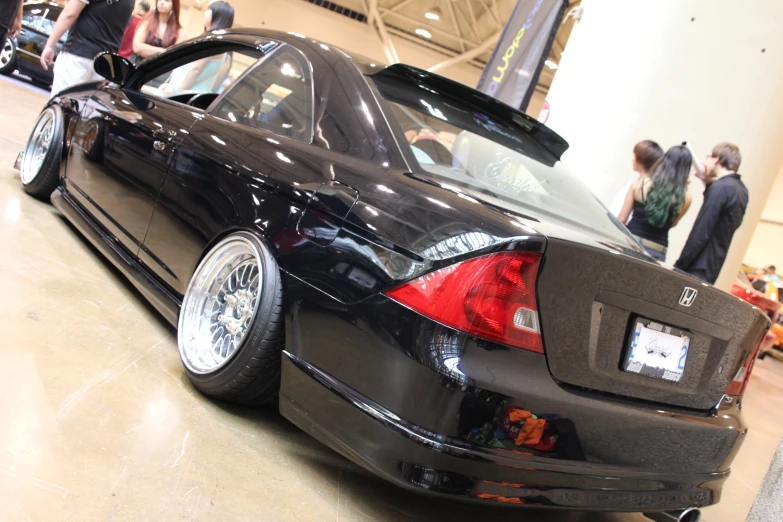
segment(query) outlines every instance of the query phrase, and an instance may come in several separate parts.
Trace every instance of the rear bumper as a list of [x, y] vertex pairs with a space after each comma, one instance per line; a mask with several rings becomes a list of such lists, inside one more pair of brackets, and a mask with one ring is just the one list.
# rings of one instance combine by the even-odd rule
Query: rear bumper
[[693, 506], [706, 506], [717, 502], [728, 471], [692, 474], [635, 471], [595, 462], [554, 460], [523, 452], [479, 447], [417, 427], [328, 374], [289, 352], [284, 353], [280, 406], [282, 414], [305, 431], [343, 455], [377, 475], [401, 487], [435, 495], [486, 502], [586, 509], [628, 511], [651, 511], [680, 509]]

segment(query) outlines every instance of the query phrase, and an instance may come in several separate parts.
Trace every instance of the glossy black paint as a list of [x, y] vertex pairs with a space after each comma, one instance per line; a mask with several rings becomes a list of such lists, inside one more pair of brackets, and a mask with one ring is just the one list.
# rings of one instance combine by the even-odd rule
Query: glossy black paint
[[[651, 511], [717, 503], [722, 484], [745, 433], [737, 398], [723, 399], [727, 375], [733, 375], [768, 320], [750, 306], [714, 289], [702, 289], [702, 304], [689, 311], [678, 310], [671, 293], [694, 280], [656, 265], [623, 230], [611, 237], [552, 215], [468, 198], [421, 170], [405, 150], [376, 86], [363, 75], [378, 68], [336, 48], [293, 34], [246, 30], [206, 36], [185, 43], [141, 64], [122, 86], [108, 82], [82, 85], [64, 92], [51, 102], [62, 105], [67, 130], [63, 156], [63, 183], [54, 198], [57, 207], [129, 277], [173, 325], [193, 270], [212, 245], [234, 230], [255, 233], [272, 252], [283, 274], [286, 314], [286, 345], [280, 409], [293, 422], [370, 470], [404, 487], [477, 500], [564, 507]], [[312, 139], [295, 139], [218, 118], [211, 111], [140, 93], [134, 86], [169, 64], [221, 47], [257, 52], [260, 62], [284, 49], [296, 48], [312, 67]], [[478, 255], [509, 250], [536, 251], [544, 256], [537, 286], [546, 356], [480, 340], [437, 324], [385, 297], [382, 292], [425, 273]], [[623, 313], [647, 313], [676, 324], [691, 322], [712, 336], [694, 355], [696, 362], [723, 358], [684, 390], [665, 382], [651, 384], [639, 375], [604, 375], [607, 369], [593, 364], [597, 346], [607, 359], [624, 344]], [[514, 408], [546, 416], [551, 445], [535, 449], [496, 437], [504, 415]], [[421, 71], [415, 82], [434, 82], [482, 105], [483, 95]], [[564, 148], [561, 137], [520, 116], [552, 154]], [[732, 336], [702, 328], [713, 312]], [[386, 73], [412, 80], [415, 69], [397, 66]], [[622, 310], [602, 323], [601, 305]]]
[[[48, 2], [31, 2], [24, 5], [23, 12], [22, 29], [19, 36], [14, 42], [16, 50], [16, 66], [19, 72], [44, 85], [51, 86], [53, 79], [53, 68], [49, 67], [48, 71], [43, 69], [40, 63], [40, 56], [53, 29], [57, 18], [62, 10], [62, 6]], [[68, 35], [66, 33], [55, 46], [55, 57], [59, 54]]]

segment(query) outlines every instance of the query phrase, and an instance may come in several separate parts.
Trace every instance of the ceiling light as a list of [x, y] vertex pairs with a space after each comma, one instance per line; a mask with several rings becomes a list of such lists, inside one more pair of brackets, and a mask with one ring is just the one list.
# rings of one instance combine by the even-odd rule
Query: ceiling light
[[426, 12], [424, 16], [428, 19], [431, 20], [436, 20], [434, 21], [440, 20], [441, 16], [441, 14], [440, 10], [436, 7]]
[[415, 30], [416, 34], [425, 38], [431, 38], [431, 34], [429, 31], [420, 28]]
[[554, 62], [550, 60], [546, 60], [545, 63], [546, 66], [553, 70], [556, 70], [558, 67], [558, 65]]

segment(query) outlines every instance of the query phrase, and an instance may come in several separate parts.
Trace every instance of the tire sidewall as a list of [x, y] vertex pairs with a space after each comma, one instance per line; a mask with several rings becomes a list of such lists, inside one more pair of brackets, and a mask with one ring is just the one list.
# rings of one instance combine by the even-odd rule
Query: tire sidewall
[[25, 150], [32, 139], [41, 117], [45, 111], [52, 110], [54, 115], [54, 124], [52, 142], [42, 164], [35, 176], [27, 185], [22, 180], [22, 184], [25, 191], [36, 196], [42, 196], [41, 191], [53, 191], [57, 183], [50, 178], [55, 177], [59, 178], [59, 170], [63, 147], [64, 127], [62, 111], [58, 105], [50, 105], [43, 110], [39, 116], [29, 136]]
[[[182, 362], [185, 370], [189, 378], [202, 389], [219, 389], [231, 383], [254, 356], [256, 351], [252, 348], [263, 339], [276, 308], [276, 304], [280, 291], [281, 281], [277, 264], [269, 251], [260, 239], [253, 234], [246, 232], [238, 232], [225, 236], [224, 240], [238, 236], [250, 241], [259, 253], [260, 268], [263, 272], [263, 279], [259, 295], [259, 300], [255, 314], [247, 333], [240, 346], [228, 363], [214, 372], [202, 374], [193, 372]], [[178, 345], [178, 351], [182, 361], [182, 356]], [[208, 258], [212, 250], [203, 259]], [[278, 367], [269, 369], [277, 371]], [[198, 273], [198, 268], [194, 274]]]
[[[13, 73], [17, 68], [17, 59], [18, 51], [16, 42], [11, 38], [7, 36], [7, 41], [11, 43], [12, 50], [10, 60], [6, 66], [0, 66], [0, 74], [9, 75]], [[2, 51], [1, 47], [0, 51]]]

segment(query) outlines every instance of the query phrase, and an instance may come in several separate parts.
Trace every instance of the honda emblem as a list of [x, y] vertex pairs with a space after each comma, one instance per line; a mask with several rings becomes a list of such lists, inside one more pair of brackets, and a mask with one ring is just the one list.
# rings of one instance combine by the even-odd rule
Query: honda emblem
[[685, 307], [690, 307], [696, 299], [698, 292], [696, 289], [689, 287], [685, 287], [681, 296], [679, 300], [679, 304]]

